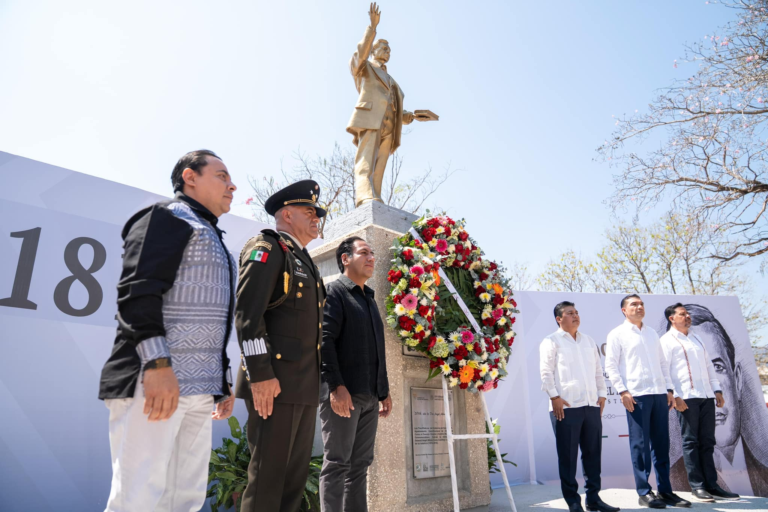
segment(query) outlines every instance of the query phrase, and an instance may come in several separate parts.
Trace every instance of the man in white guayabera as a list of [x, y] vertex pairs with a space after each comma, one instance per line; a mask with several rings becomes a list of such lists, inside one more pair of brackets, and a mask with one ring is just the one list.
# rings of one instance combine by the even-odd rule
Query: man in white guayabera
[[581, 320], [573, 302], [563, 301], [555, 306], [554, 315], [559, 328], [543, 340], [540, 346], [540, 370], [543, 389], [550, 397], [550, 414], [555, 435], [562, 492], [571, 512], [583, 512], [576, 477], [578, 450], [582, 451], [582, 464], [585, 481], [587, 511], [617, 512], [620, 508], [610, 506], [600, 499], [601, 479], [602, 413], [606, 401], [607, 391], [597, 346], [590, 336], [578, 331]]
[[[621, 307], [625, 320], [620, 326], [612, 330], [607, 337], [605, 371], [614, 389], [619, 392], [627, 413], [629, 444], [639, 505], [650, 508], [663, 508], [667, 506], [690, 507], [691, 503], [673, 494], [670, 480], [669, 437], [668, 412], [674, 406], [673, 385], [669, 373], [669, 366], [663, 352], [661, 343], [655, 330], [642, 322], [645, 315], [644, 303], [638, 295], [632, 294], [622, 298]], [[652, 464], [655, 470], [659, 494], [653, 492], [648, 481]]]

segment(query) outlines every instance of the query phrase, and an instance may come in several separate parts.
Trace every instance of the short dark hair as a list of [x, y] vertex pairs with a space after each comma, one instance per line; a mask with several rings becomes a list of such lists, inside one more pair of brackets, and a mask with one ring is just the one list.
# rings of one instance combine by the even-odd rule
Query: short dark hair
[[621, 301], [621, 309], [623, 309], [624, 308], [627, 301], [632, 298], [637, 298], [642, 300], [640, 296], [636, 294], [632, 294], [625, 296]]
[[567, 301], [562, 301], [555, 306], [554, 310], [554, 314], [556, 321], [559, 326], [559, 322], [557, 322], [557, 317], [562, 317], [564, 309], [567, 307], [575, 307], [575, 304], [571, 302]]
[[[683, 304], [678, 302], [678, 303], [672, 305], [667, 307], [664, 312], [668, 325], [671, 325], [669, 318], [675, 314], [676, 314], [676, 309], [681, 307], [686, 308]], [[669, 330], [669, 327], [666, 329]]]
[[361, 241], [365, 242], [365, 240], [357, 236], [351, 236], [342, 241], [338, 247], [336, 251], [336, 257], [337, 263], [340, 273], [344, 274], [344, 265], [342, 259], [342, 255], [347, 254], [350, 258], [354, 251], [354, 245], [356, 241]]
[[[735, 348], [729, 336], [720, 322], [715, 317], [709, 309], [698, 304], [687, 304], [681, 306], [686, 308], [692, 319], [692, 326], [701, 326], [701, 328], [714, 336], [724, 347], [732, 369], [735, 370]], [[672, 326], [667, 316], [667, 331]]]
[[182, 175], [183, 171], [188, 167], [198, 174], [201, 174], [201, 169], [208, 164], [207, 157], [213, 157], [221, 160], [221, 158], [212, 151], [204, 149], [189, 152], [180, 158], [173, 169], [171, 177], [174, 192], [183, 191], [184, 181]]

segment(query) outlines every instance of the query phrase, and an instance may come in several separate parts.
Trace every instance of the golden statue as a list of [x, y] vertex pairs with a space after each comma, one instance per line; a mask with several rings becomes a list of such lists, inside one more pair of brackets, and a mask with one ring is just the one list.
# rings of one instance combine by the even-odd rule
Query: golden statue
[[350, 62], [350, 67], [359, 96], [357, 103], [346, 129], [354, 136], [353, 142], [357, 147], [355, 159], [355, 207], [370, 201], [381, 201], [381, 189], [386, 165], [390, 154], [394, 153], [400, 144], [402, 125], [409, 124], [415, 119], [419, 121], [437, 120], [438, 116], [427, 110], [418, 110], [410, 112], [403, 109], [403, 91], [392, 77], [388, 74], [386, 64], [389, 60], [391, 51], [388, 41], [381, 39], [374, 41], [381, 14], [376, 3], [371, 3], [369, 13], [370, 23]]

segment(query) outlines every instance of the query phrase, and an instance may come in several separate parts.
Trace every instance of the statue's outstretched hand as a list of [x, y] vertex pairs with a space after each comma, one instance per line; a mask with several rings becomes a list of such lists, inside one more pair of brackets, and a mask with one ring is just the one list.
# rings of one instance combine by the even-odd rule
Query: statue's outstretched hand
[[375, 29], [379, 23], [381, 14], [377, 4], [374, 2], [370, 4], [369, 15], [371, 22], [371, 27]]

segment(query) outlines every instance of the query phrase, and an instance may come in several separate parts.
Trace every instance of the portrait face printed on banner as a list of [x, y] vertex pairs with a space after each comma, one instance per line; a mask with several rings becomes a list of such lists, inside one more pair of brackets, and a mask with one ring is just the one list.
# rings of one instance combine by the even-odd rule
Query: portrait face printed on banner
[[736, 362], [735, 349], [725, 330], [717, 321], [708, 309], [695, 305], [689, 305], [692, 310], [693, 325], [690, 331], [697, 335], [706, 346], [721, 385], [725, 406], [721, 408], [716, 408], [716, 434], [717, 446], [722, 448], [733, 445], [740, 439], [741, 423], [740, 404], [742, 387], [740, 365]]

